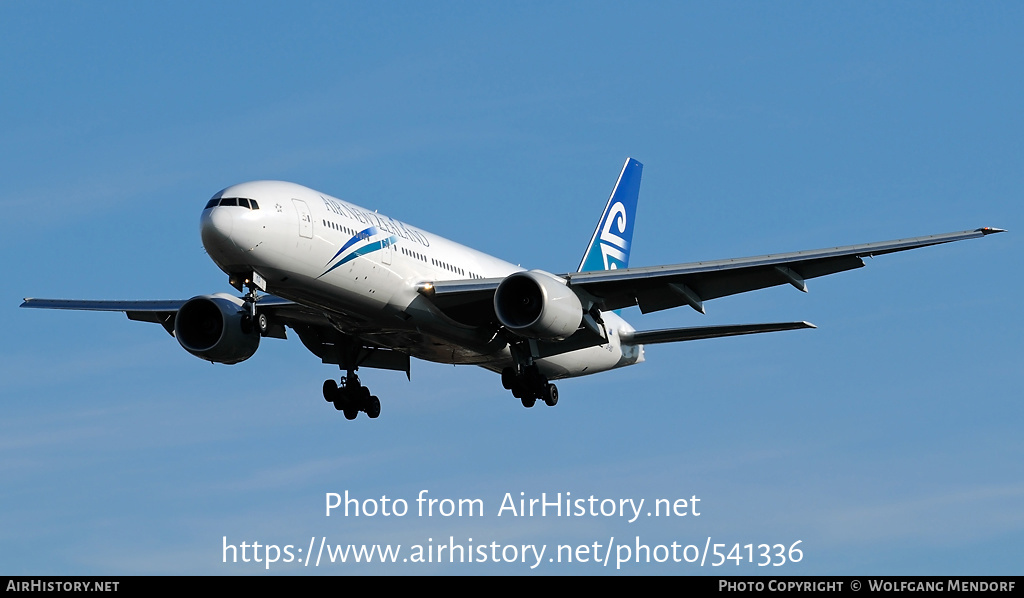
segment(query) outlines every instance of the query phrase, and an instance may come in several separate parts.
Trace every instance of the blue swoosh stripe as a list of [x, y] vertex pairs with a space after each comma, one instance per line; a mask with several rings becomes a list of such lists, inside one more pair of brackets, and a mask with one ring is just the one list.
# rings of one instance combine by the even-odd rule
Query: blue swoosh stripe
[[398, 237], [392, 236], [375, 243], [369, 244], [353, 252], [341, 260], [336, 264], [319, 276], [318, 278], [323, 276], [346, 263], [353, 260], [358, 257], [370, 254], [396, 242]]
[[341, 247], [338, 251], [328, 262], [329, 263], [335, 259], [347, 249], [357, 242], [368, 239], [379, 232], [377, 228], [373, 226], [371, 226], [355, 235]]

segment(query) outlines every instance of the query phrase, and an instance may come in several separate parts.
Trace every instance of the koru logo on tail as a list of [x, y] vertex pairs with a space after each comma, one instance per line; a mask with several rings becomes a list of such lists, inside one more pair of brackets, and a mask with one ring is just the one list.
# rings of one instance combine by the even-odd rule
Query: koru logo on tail
[[[610, 208], [600, 234], [600, 244], [605, 270], [617, 269], [620, 265], [625, 266], [628, 259], [629, 241], [621, 236], [627, 229], [627, 210], [621, 202], [616, 202]], [[613, 226], [617, 229], [617, 233], [612, 231]]]

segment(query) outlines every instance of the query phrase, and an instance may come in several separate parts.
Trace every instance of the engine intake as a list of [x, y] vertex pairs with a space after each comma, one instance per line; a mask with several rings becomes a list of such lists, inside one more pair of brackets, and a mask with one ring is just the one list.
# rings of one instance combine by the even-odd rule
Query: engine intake
[[259, 345], [260, 335], [253, 325], [244, 309], [242, 300], [226, 294], [219, 293], [214, 295], [197, 296], [186, 302], [177, 312], [174, 328], [175, 336], [181, 346], [190, 353], [202, 359], [217, 363], [234, 364], [246, 360], [255, 353]]
[[564, 280], [544, 271], [532, 270], [510, 274], [500, 283], [494, 294], [494, 308], [499, 321], [508, 329], [524, 337], [549, 340], [562, 340], [572, 335], [579, 328], [583, 314], [582, 304], [576, 294], [566, 285]]

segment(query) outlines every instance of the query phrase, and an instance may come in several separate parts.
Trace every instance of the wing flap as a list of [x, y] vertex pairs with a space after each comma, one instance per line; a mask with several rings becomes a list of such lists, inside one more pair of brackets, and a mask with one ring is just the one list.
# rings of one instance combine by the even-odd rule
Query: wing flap
[[174, 328], [176, 311], [132, 311], [130, 310], [125, 312], [129, 320], [146, 322], [159, 323], [172, 336], [174, 336]]
[[[689, 304], [691, 297], [681, 292], [669, 293], [673, 285], [682, 285], [693, 292], [694, 298], [699, 302], [785, 284], [790, 284], [800, 289], [798, 282], [809, 279], [863, 267], [864, 263], [859, 256], [845, 256], [802, 262], [798, 264], [789, 263], [784, 266], [771, 265], [722, 270], [658, 279], [637, 285], [635, 299], [643, 314]], [[615, 303], [630, 302], [628, 297], [613, 297]], [[600, 292], [587, 289], [596, 294]], [[624, 307], [635, 303], [627, 303]]]

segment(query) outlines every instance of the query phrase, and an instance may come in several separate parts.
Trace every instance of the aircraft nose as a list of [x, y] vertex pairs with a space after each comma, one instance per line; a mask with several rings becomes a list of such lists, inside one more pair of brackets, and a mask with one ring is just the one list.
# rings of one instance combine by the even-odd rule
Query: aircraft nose
[[201, 236], [204, 247], [210, 252], [226, 249], [233, 245], [231, 238], [234, 218], [231, 210], [221, 207], [214, 207], [204, 212], [201, 218]]
[[200, 233], [206, 253], [218, 263], [225, 260], [238, 251], [231, 237], [234, 227], [234, 215], [231, 208], [215, 207], [203, 212], [203, 216], [200, 220]]

